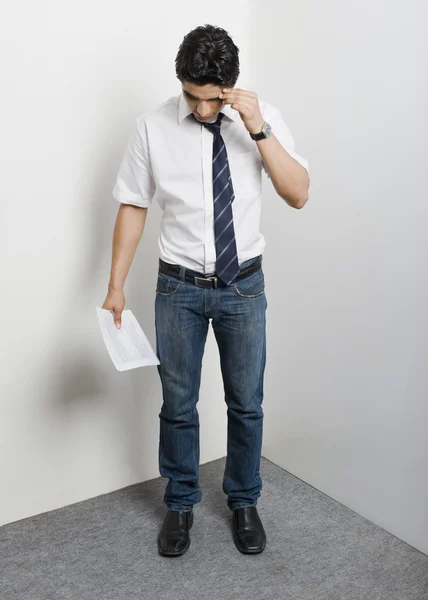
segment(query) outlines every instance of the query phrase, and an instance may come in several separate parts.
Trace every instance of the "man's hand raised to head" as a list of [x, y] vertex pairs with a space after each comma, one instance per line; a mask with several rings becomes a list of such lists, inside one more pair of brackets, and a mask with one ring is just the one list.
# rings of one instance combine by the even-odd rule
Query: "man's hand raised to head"
[[262, 116], [258, 100], [258, 95], [254, 92], [248, 91], [236, 88], [224, 88], [219, 96], [226, 104], [230, 104], [232, 108], [238, 111], [245, 126], [249, 133], [257, 134], [262, 131], [264, 120]]
[[[295, 208], [303, 208], [308, 198], [309, 177], [306, 170], [297, 160], [292, 157], [273, 134], [270, 138], [257, 143], [262, 159], [277, 193], [282, 198], [291, 206]], [[232, 108], [238, 111], [245, 126], [249, 133], [260, 133], [263, 128], [264, 120], [260, 108], [257, 93], [235, 88], [224, 88], [219, 96], [226, 104], [230, 104]]]

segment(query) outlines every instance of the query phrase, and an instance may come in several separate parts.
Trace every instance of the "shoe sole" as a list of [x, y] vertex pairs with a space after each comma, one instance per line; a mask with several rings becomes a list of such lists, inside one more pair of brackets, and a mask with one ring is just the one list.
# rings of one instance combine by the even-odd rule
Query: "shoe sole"
[[[190, 537], [187, 545], [186, 545], [184, 549], [179, 552], [173, 552], [171, 553], [161, 550], [158, 545], [158, 551], [160, 555], [168, 557], [174, 557], [183, 555], [189, 549], [190, 545]], [[192, 513], [190, 520], [189, 527], [189, 532], [192, 527], [193, 523], [193, 510]]]

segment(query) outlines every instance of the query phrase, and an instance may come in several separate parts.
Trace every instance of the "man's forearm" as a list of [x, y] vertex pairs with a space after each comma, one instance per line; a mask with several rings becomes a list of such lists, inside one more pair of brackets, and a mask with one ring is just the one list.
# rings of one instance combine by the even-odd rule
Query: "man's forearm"
[[113, 236], [112, 258], [111, 271], [109, 285], [109, 290], [122, 290], [139, 242], [143, 233], [147, 214], [147, 208], [142, 208], [131, 205], [121, 204], [117, 216]]
[[276, 136], [272, 135], [273, 136], [256, 142], [266, 168], [276, 191], [289, 205], [295, 208], [302, 208], [306, 202], [308, 198], [309, 178], [306, 169], [287, 152], [280, 143]]

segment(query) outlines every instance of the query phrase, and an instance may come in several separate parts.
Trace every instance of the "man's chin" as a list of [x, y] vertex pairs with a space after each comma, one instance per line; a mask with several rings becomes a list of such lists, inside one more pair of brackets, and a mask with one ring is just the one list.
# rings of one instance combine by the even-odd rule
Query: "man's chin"
[[208, 122], [214, 120], [215, 117], [216, 119], [216, 116], [211, 116], [207, 118], [202, 118], [195, 115], [198, 120], [202, 122]]

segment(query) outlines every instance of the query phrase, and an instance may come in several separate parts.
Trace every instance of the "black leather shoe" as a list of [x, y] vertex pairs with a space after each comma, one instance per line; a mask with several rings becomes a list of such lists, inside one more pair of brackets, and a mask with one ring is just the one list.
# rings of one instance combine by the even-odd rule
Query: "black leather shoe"
[[158, 549], [160, 554], [166, 556], [179, 556], [183, 554], [188, 550], [190, 543], [189, 531], [193, 524], [193, 510], [187, 511], [180, 511], [168, 510], [167, 514], [164, 521], [158, 536]]
[[233, 509], [232, 526], [233, 536], [234, 542], [239, 551], [246, 554], [255, 554], [260, 553], [264, 550], [266, 543], [266, 535], [262, 523], [258, 514], [256, 506]]

